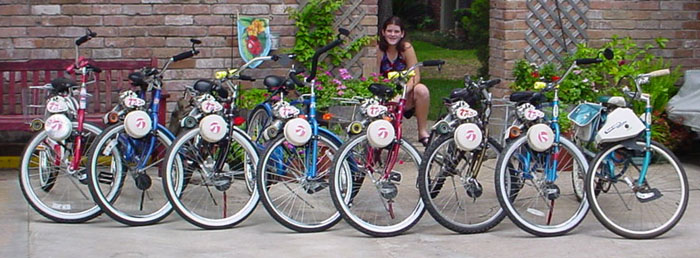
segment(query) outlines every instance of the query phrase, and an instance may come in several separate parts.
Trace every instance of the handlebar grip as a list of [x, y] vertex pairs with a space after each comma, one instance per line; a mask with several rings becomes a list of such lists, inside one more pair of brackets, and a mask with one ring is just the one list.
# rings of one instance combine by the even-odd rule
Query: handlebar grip
[[295, 72], [290, 72], [289, 77], [297, 86], [302, 87], [304, 86], [304, 83], [298, 79], [299, 78], [295, 75], [301, 72], [293, 73]]
[[255, 81], [255, 79], [249, 76], [245, 75], [240, 75], [239, 78], [239, 80], [254, 81]]
[[79, 46], [84, 43], [88, 41], [93, 37], [97, 36], [97, 33], [93, 32], [90, 31], [89, 33], [81, 37], [75, 41], [75, 43], [78, 47]]
[[660, 76], [669, 75], [670, 73], [670, 69], [661, 69], [663, 70], [659, 70], [655, 71], [645, 74], [646, 76], [651, 77], [656, 77]]
[[199, 51], [197, 50], [194, 50], [190, 51], [186, 51], [172, 57], [172, 60], [175, 62], [185, 59], [189, 58], [199, 53]]
[[598, 63], [602, 62], [604, 60], [597, 58], [583, 58], [581, 59], [577, 59], [575, 60], [576, 64], [582, 65]]
[[347, 37], [348, 35], [349, 37], [350, 31], [344, 28], [340, 28], [339, 27], [338, 32], [341, 34]]
[[488, 81], [487, 81], [483, 83], [485, 89], [486, 87], [487, 89], [492, 87], [500, 83], [502, 81], [499, 79], [493, 79]]
[[428, 60], [423, 62], [422, 61], [423, 66], [437, 66], [445, 64], [445, 61], [443, 60]]
[[339, 39], [336, 39], [336, 40], [316, 51], [312, 59], [312, 64], [311, 73], [309, 77], [307, 77], [306, 82], [310, 82], [315, 78], [316, 74], [318, 59], [320, 55], [337, 46], [341, 44], [343, 40]]

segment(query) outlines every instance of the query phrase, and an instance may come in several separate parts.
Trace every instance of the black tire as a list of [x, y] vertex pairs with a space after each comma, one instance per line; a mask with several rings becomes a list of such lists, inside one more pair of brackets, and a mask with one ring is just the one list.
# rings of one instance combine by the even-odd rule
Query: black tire
[[[595, 191], [599, 194], [586, 195], [594, 215], [607, 229], [623, 237], [633, 239], [648, 239], [657, 237], [671, 230], [681, 219], [687, 207], [689, 195], [687, 176], [682, 165], [676, 156], [668, 149], [660, 143], [652, 141], [651, 146], [652, 150], [666, 157], [666, 163], [657, 162], [651, 164], [645, 179], [647, 186], [675, 186], [679, 188], [659, 190], [654, 188], [662, 194], [659, 198], [646, 202], [637, 201], [635, 196], [624, 192], [630, 188], [624, 180], [612, 180], [598, 172], [598, 168], [602, 165], [608, 155], [614, 151], [623, 150], [627, 153], [632, 152], [620, 144], [611, 145], [604, 149], [594, 158], [586, 175], [585, 188], [587, 193]], [[622, 225], [635, 218], [644, 219], [660, 218], [659, 226], [649, 229], [633, 229], [631, 225], [652, 225], [646, 221]], [[671, 168], [675, 170], [675, 176], [669, 180], [669, 176], [655, 177], [660, 173], [654, 168], [664, 167], [664, 164], [670, 164]], [[616, 206], [625, 206], [624, 213], [617, 218], [613, 218]], [[628, 169], [636, 168], [641, 169], [639, 165], [634, 165], [630, 155], [620, 162], [633, 165]], [[632, 197], [623, 205], [616, 204], [608, 205], [611, 201], [618, 201], [628, 196]], [[674, 206], [667, 209], [661, 208], [665, 203]], [[636, 142], [641, 147], [645, 146], [645, 142], [640, 140]], [[649, 207], [657, 207], [660, 211], [650, 211]], [[663, 217], [668, 210], [672, 212], [668, 218]], [[614, 196], [604, 197], [609, 192], [615, 192]], [[637, 216], [641, 214], [653, 214], [656, 216]], [[636, 182], [636, 178], [632, 178], [630, 182]], [[621, 174], [619, 176], [629, 175], [633, 173]], [[673, 198], [677, 192], [680, 196]], [[663, 179], [663, 184], [657, 183]], [[612, 185], [619, 182], [618, 186]]]
[[[442, 153], [443, 161], [439, 161], [439, 151], [446, 147], [447, 151], [456, 152], [453, 134], [441, 136], [434, 140], [424, 153], [419, 170], [419, 188], [421, 197], [428, 211], [435, 220], [445, 227], [455, 232], [463, 234], [480, 233], [485, 232], [499, 224], [506, 216], [498, 201], [494, 187], [483, 187], [482, 183], [490, 184], [497, 160], [502, 148], [498, 142], [492, 138], [488, 138], [489, 149], [495, 151], [496, 157], [484, 157], [494, 163], [490, 170], [483, 166], [489, 162], [482, 164], [480, 171], [476, 171], [481, 179], [476, 181], [481, 188], [482, 192], [478, 197], [466, 201], [467, 207], [463, 207], [458, 197], [463, 194], [467, 199], [472, 196], [464, 190], [468, 186], [475, 186], [462, 178], [472, 179], [473, 177], [462, 175], [467, 171], [453, 171], [458, 174], [450, 174], [445, 176], [437, 175], [438, 181], [433, 185], [430, 172], [434, 162], [437, 167], [436, 173], [448, 173], [441, 168], [445, 166], [451, 167], [459, 165], [460, 161], [455, 164], [443, 164], [445, 156], [458, 156], [463, 157], [461, 161], [468, 162], [464, 156], [456, 153]], [[448, 203], [454, 203], [458, 206], [449, 205], [454, 209], [464, 209], [464, 217], [448, 216], [440, 208], [448, 208]], [[453, 192], [441, 194], [447, 178], [451, 178], [453, 182], [459, 182]], [[435, 204], [436, 198], [442, 196], [449, 198], [445, 204]], [[479, 210], [473, 206], [483, 207], [486, 214], [477, 211], [468, 215], [467, 211]], [[482, 150], [473, 150], [472, 157], [480, 154]], [[483, 200], [477, 205], [477, 200]], [[454, 201], [453, 196], [459, 200]], [[487, 155], [495, 153], [487, 153]]]

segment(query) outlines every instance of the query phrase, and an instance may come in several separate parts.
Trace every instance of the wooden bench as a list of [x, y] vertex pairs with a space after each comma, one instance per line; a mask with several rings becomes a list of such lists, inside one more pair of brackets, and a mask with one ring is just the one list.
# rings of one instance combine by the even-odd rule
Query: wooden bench
[[[28, 121], [32, 118], [24, 115], [31, 104], [42, 104], [45, 100], [41, 94], [40, 90], [27, 90], [29, 86], [39, 86], [48, 83], [53, 79], [61, 77], [69, 77], [79, 82], [79, 78], [74, 75], [67, 74], [64, 69], [75, 61], [74, 60], [52, 59], [34, 60], [15, 62], [0, 62], [0, 124], [0, 131], [29, 131]], [[95, 76], [97, 82], [87, 85], [87, 92], [93, 95], [88, 99], [86, 114], [87, 121], [103, 126], [102, 116], [107, 112], [117, 103], [119, 92], [132, 87], [128, 81], [128, 74], [145, 66], [157, 67], [157, 59], [153, 58], [149, 60], [135, 61], [90, 61], [96, 66], [104, 70]], [[167, 94], [163, 94], [160, 104], [159, 122], [165, 124]]]

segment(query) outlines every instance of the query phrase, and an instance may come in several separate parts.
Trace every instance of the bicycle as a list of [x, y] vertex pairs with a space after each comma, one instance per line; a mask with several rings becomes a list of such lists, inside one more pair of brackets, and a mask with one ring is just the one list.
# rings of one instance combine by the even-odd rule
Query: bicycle
[[494, 191], [485, 191], [490, 185], [481, 171], [495, 168], [495, 162], [503, 149], [496, 139], [490, 137], [488, 125], [491, 113], [491, 94], [488, 89], [500, 83], [499, 79], [474, 82], [467, 76], [465, 80], [465, 88], [454, 89], [449, 97], [443, 100], [449, 112], [432, 127], [431, 134], [436, 137], [424, 152], [418, 175], [420, 195], [428, 211], [434, 219], [447, 228], [458, 233], [477, 233], [484, 232], [492, 228], [505, 218], [506, 214], [501, 208]]
[[[246, 120], [239, 116], [236, 103], [240, 87], [231, 80], [242, 80], [255, 81], [252, 77], [241, 74], [249, 65], [260, 61], [277, 60], [277, 56], [255, 57], [239, 68], [216, 72], [217, 83], [201, 80], [193, 86], [201, 92], [216, 92], [216, 96], [208, 93], [202, 94], [194, 98], [194, 107], [189, 116], [182, 120], [190, 120], [189, 124], [195, 124], [199, 121], [198, 125], [177, 137], [167, 152], [165, 162], [165, 175], [162, 179], [169, 200], [178, 214], [192, 224], [205, 229], [220, 229], [232, 227], [245, 220], [254, 210], [258, 203], [259, 197], [254, 180], [255, 167], [259, 160], [257, 147], [244, 131], [238, 128]], [[267, 78], [263, 83], [268, 87], [280, 87], [281, 81], [277, 83]], [[235, 184], [240, 180], [244, 184]]]
[[[575, 59], [564, 75], [557, 80], [549, 83], [540, 82], [535, 85], [541, 92], [517, 92], [510, 95], [510, 100], [517, 103], [517, 111], [520, 125], [510, 127], [507, 138], [510, 142], [504, 149], [497, 163], [495, 178], [496, 191], [499, 202], [510, 219], [521, 229], [536, 236], [557, 236], [565, 234], [576, 227], [584, 218], [589, 208], [587, 200], [579, 201], [575, 196], [574, 183], [570, 188], [563, 188], [564, 184], [557, 184], [557, 180], [562, 176], [571, 176], [571, 174], [562, 172], [574, 170], [576, 166], [585, 171], [588, 167], [588, 162], [578, 146], [568, 139], [560, 136], [558, 85], [579, 65], [598, 63], [604, 61], [599, 58]], [[553, 92], [551, 119], [546, 118], [544, 113], [537, 108], [546, 100], [545, 92]], [[567, 160], [563, 159], [565, 153], [569, 154], [571, 158]]]
[[669, 69], [664, 69], [633, 77], [636, 88], [634, 92], [624, 90], [625, 95], [632, 100], [645, 102], [644, 114], [639, 118], [629, 106], [623, 97], [603, 97], [605, 122], [595, 136], [595, 143], [602, 148], [592, 161], [585, 178], [585, 193], [594, 215], [607, 229], [625, 238], [644, 239], [654, 238], [665, 233], [674, 227], [681, 219], [687, 207], [689, 195], [688, 190], [688, 180], [683, 167], [676, 156], [662, 144], [651, 140], [652, 130], [652, 116], [651, 95], [642, 92], [641, 85], [648, 83], [650, 78], [670, 74]]
[[84, 153], [94, 143], [94, 139], [102, 132], [101, 128], [85, 121], [85, 112], [87, 104], [87, 85], [96, 81], [89, 81], [92, 74], [101, 72], [101, 69], [93, 65], [86, 59], [79, 55], [79, 46], [98, 35], [88, 29], [86, 34], [75, 40], [75, 62], [65, 69], [68, 73], [80, 76], [80, 84], [72, 80], [64, 78], [58, 78], [43, 86], [31, 88], [47, 90], [48, 94], [45, 113], [45, 122], [34, 120], [31, 125], [32, 129], [39, 131], [29, 142], [23, 152], [20, 167], [19, 182], [21, 190], [25, 198], [32, 208], [45, 217], [56, 222], [71, 223], [85, 222], [100, 215], [102, 210], [87, 196], [85, 165]]
[[[171, 144], [175, 137], [165, 126], [158, 123], [159, 104], [161, 97], [163, 75], [171, 63], [192, 57], [200, 52], [194, 46], [202, 41], [191, 39], [192, 49], [171, 57], [159, 72], [158, 68], [146, 67], [129, 75], [132, 85], [141, 89], [137, 92], [130, 91], [120, 94], [122, 105], [127, 108], [124, 117], [120, 121], [104, 130], [96, 140], [88, 154], [88, 185], [93, 199], [108, 216], [121, 223], [132, 226], [150, 225], [159, 222], [172, 212], [172, 208], [165, 194], [165, 189], [151, 179], [161, 177], [160, 167], [166, 150]], [[152, 96], [149, 106], [144, 99], [148, 91]], [[101, 164], [114, 169], [108, 172], [98, 168]]]
[[418, 189], [417, 173], [410, 175], [406, 171], [417, 171], [422, 159], [417, 149], [402, 138], [401, 126], [406, 100], [406, 85], [415, 73], [415, 69], [422, 66], [441, 66], [445, 62], [441, 60], [431, 60], [416, 64], [405, 71], [391, 72], [388, 76], [402, 93], [397, 103], [389, 100], [394, 94], [394, 89], [390, 86], [379, 84], [373, 84], [368, 88], [376, 97], [366, 100], [361, 109], [367, 118], [361, 124], [367, 124], [366, 133], [357, 135], [348, 140], [340, 149], [334, 158], [331, 176], [331, 196], [335, 206], [345, 221], [358, 230], [371, 236], [381, 237], [394, 236], [406, 231], [417, 223], [425, 210]]
[[319, 126], [316, 117], [316, 97], [314, 89], [315, 77], [319, 56], [342, 43], [341, 35], [348, 36], [350, 32], [344, 29], [339, 29], [337, 39], [316, 51], [312, 58], [312, 65], [310, 75], [306, 78], [305, 83], [298, 79], [294, 67], [290, 70], [289, 79], [297, 86], [307, 86], [311, 88], [310, 94], [302, 97], [306, 113], [299, 118], [300, 110], [281, 99], [272, 106], [275, 119], [264, 131], [272, 130], [278, 134], [275, 138], [267, 142], [267, 146], [263, 152], [257, 168], [256, 182], [261, 201], [268, 212], [277, 222], [288, 228], [298, 232], [319, 232], [330, 228], [340, 220], [340, 216], [333, 206], [328, 195], [323, 190], [327, 188], [330, 162], [342, 142], [340, 138], [328, 130]]

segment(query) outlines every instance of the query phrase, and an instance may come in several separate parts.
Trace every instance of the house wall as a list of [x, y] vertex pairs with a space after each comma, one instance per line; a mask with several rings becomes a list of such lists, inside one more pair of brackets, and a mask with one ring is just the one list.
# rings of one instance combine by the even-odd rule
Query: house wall
[[[591, 0], [587, 14], [589, 21], [587, 32], [590, 45], [596, 47], [602, 46], [606, 42], [614, 35], [629, 36], [640, 44], [652, 42], [658, 37], [662, 37], [670, 39], [665, 50], [651, 50], [655, 55], [663, 57], [675, 67], [681, 64], [682, 70], [691, 69], [700, 69], [700, 2], [696, 0], [674, 1], [660, 1], [656, 0], [638, 1], [610, 0]], [[524, 58], [524, 49], [527, 45], [525, 34], [528, 28], [526, 21], [529, 10], [526, 5], [526, 0], [491, 0], [490, 23], [490, 75], [495, 78], [502, 78], [512, 82], [513, 78], [512, 71], [516, 60]], [[508, 83], [500, 84], [498, 93], [505, 94]]]

